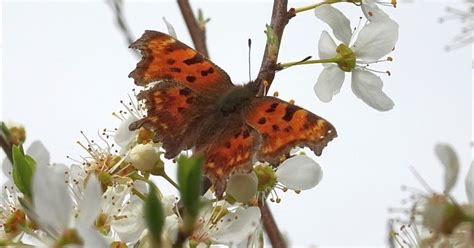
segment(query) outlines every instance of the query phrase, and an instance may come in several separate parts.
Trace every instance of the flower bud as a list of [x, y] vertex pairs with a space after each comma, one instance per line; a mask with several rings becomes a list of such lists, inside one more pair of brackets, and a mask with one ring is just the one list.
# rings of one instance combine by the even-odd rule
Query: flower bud
[[18, 145], [17, 146], [23, 143], [26, 139], [26, 132], [25, 128], [21, 124], [13, 122], [5, 123], [5, 124], [8, 129], [9, 135], [9, 142], [14, 145]]
[[153, 144], [139, 144], [132, 148], [127, 161], [131, 162], [132, 166], [141, 171], [151, 171], [155, 169], [158, 165], [163, 164], [160, 157], [161, 153], [157, 151]]

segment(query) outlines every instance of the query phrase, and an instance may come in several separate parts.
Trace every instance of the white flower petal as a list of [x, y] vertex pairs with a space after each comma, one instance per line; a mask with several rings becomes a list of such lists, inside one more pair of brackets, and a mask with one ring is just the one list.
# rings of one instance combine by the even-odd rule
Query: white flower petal
[[107, 200], [105, 200], [101, 201], [101, 208], [104, 213], [112, 214], [116, 214], [121, 207], [121, 204], [116, 204], [123, 202], [125, 197], [129, 195], [131, 189], [128, 187], [124, 185], [117, 185], [115, 186], [109, 186], [104, 194], [103, 193], [103, 198]]
[[143, 207], [142, 200], [138, 199], [133, 201], [129, 204], [127, 204], [125, 208], [121, 211], [120, 216], [127, 216], [127, 218], [121, 218], [112, 222], [112, 227], [119, 236], [121, 241], [127, 243], [131, 242], [135, 242], [138, 240], [145, 229], [145, 223], [143, 215]]
[[72, 184], [72, 190], [73, 194], [72, 194], [76, 202], [79, 202], [80, 200], [78, 197], [82, 195], [82, 192], [84, 192], [84, 181], [87, 176], [85, 169], [82, 165], [72, 164], [70, 168], [69, 169], [69, 181], [74, 181], [76, 182]]
[[6, 158], [5, 158], [2, 163], [2, 170], [4, 175], [11, 180], [12, 180], [12, 169], [13, 171], [12, 165], [8, 159]]
[[129, 144], [133, 142], [136, 137], [136, 135], [137, 131], [130, 131], [129, 129], [129, 125], [134, 122], [138, 120], [135, 116], [130, 116], [130, 117], [126, 119], [120, 124], [114, 137], [114, 139], [115, 143], [121, 147], [125, 147], [129, 146]]
[[389, 18], [389, 16], [382, 10], [381, 10], [373, 0], [363, 0], [361, 6], [363, 12], [365, 16], [370, 22], [383, 21], [387, 18]]
[[353, 93], [359, 98], [367, 104], [373, 108], [380, 111], [387, 111], [392, 109], [395, 103], [382, 91], [383, 83], [381, 78], [372, 73], [364, 70], [356, 69], [352, 73], [352, 83], [351, 85]]
[[258, 179], [255, 173], [253, 171], [250, 173], [236, 173], [230, 177], [227, 183], [226, 189], [226, 193], [230, 195], [239, 202], [244, 203], [248, 202], [256, 196], [258, 183]]
[[93, 229], [89, 226], [85, 224], [81, 223], [77, 223], [76, 225], [76, 229], [83, 242], [83, 247], [91, 247], [104, 248], [108, 248], [109, 246], [107, 240], [95, 230]]
[[316, 186], [321, 181], [323, 174], [321, 167], [314, 160], [307, 156], [301, 155], [297, 155], [286, 160], [278, 167], [276, 172], [277, 180], [284, 185], [290, 189], [297, 190], [305, 190], [310, 189]]
[[[246, 208], [238, 207], [234, 213], [230, 213], [223, 217], [224, 221], [217, 224], [218, 229], [215, 227], [215, 232], [210, 234], [211, 240], [216, 243], [233, 245], [231, 244], [238, 244], [248, 237], [250, 234], [254, 233], [260, 222], [261, 213], [258, 207], [252, 207]], [[226, 226], [225, 228], [221, 226]]]
[[352, 34], [352, 30], [350, 26], [350, 22], [348, 18], [340, 11], [328, 4], [315, 8], [315, 15], [324, 22], [328, 24], [332, 30], [336, 38], [341, 41], [345, 44], [349, 44]]
[[[334, 58], [337, 54], [336, 50], [337, 46], [332, 38], [327, 31], [323, 31], [320, 38], [318, 45], [318, 47], [319, 55], [320, 59]], [[329, 64], [323, 64], [325, 66]]]
[[98, 180], [95, 175], [91, 175], [88, 179], [84, 194], [81, 200], [78, 205], [79, 213], [78, 221], [88, 226], [92, 225], [96, 219], [100, 211], [100, 204], [102, 199], [102, 195], [101, 186]]
[[[133, 182], [134, 186], [135, 191], [136, 190], [144, 195], [148, 194], [148, 184], [142, 181], [137, 180]], [[131, 197], [132, 200], [140, 199], [140, 197], [138, 195], [134, 194], [132, 194]], [[157, 190], [157, 194], [159, 198], [162, 197], [161, 192], [162, 191]]]
[[68, 227], [69, 222], [72, 211], [72, 203], [67, 186], [64, 181], [64, 174], [48, 166], [37, 166], [33, 178], [33, 196], [34, 210], [36, 214], [40, 219], [41, 222], [58, 233], [61, 233], [64, 229]]
[[383, 21], [379, 22], [372, 22], [364, 26], [360, 31], [356, 41], [353, 46], [354, 51], [358, 60], [371, 61], [375, 61], [381, 58], [391, 52], [395, 46], [398, 38], [398, 31], [399, 27], [397, 23], [392, 20], [387, 18]]
[[340, 70], [340, 68], [336, 65], [331, 65], [323, 69], [323, 70], [319, 76], [317, 81], [314, 87], [314, 90], [319, 99], [324, 102], [330, 102], [333, 96], [340, 92], [340, 90], [344, 81], [345, 75], [344, 71]]
[[29, 147], [26, 152], [26, 154], [32, 157], [35, 161], [37, 165], [48, 165], [50, 162], [50, 155], [48, 151], [41, 141], [34, 141]]
[[466, 177], [465, 181], [465, 185], [467, 197], [469, 202], [472, 206], [473, 210], [474, 208], [474, 162], [472, 162], [469, 170]]
[[455, 184], [459, 173], [459, 163], [457, 155], [451, 146], [446, 144], [437, 144], [435, 147], [435, 152], [441, 162], [445, 168], [444, 183], [444, 192], [449, 193]]
[[176, 196], [172, 195], [166, 195], [168, 196], [164, 196], [161, 200], [164, 214], [164, 216], [170, 216], [174, 214], [173, 208], [174, 209], [175, 209], [177, 200]]
[[169, 35], [175, 38], [177, 38], [177, 35], [175, 30], [173, 26], [169, 23], [165, 17], [162, 17], [163, 20], [167, 28], [168, 32]]
[[177, 215], [174, 214], [167, 217], [166, 217], [165, 221], [163, 234], [165, 237], [165, 239], [170, 239], [168, 240], [172, 243], [175, 243], [177, 239], [179, 227], [179, 219]]

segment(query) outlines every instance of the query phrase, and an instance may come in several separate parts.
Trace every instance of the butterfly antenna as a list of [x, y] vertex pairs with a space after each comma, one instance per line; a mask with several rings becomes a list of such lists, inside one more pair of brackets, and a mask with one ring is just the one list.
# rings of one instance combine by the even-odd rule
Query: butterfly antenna
[[248, 42], [248, 65], [249, 77], [249, 81], [251, 81], [251, 40], [249, 37]]

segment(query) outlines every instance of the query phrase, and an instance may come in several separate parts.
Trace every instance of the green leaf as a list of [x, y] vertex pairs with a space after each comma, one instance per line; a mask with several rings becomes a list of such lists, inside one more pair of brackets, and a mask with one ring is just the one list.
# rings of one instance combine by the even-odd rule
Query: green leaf
[[24, 155], [22, 147], [17, 146], [13, 146], [12, 150], [13, 164], [13, 178], [14, 182], [17, 187], [23, 194], [29, 198], [33, 197], [32, 196], [32, 179], [35, 169], [36, 163], [32, 157]]
[[201, 156], [194, 158], [190, 158], [183, 156], [178, 159], [178, 182], [180, 190], [181, 197], [185, 209], [192, 219], [196, 218], [199, 212], [199, 209], [201, 205], [200, 200], [202, 185], [202, 175], [203, 157]]
[[152, 183], [150, 183], [150, 190], [145, 200], [144, 207], [144, 211], [147, 225], [148, 229], [154, 240], [157, 244], [161, 244], [161, 235], [163, 228], [165, 220], [162, 205], [160, 201], [157, 196], [157, 191], [156, 186]]

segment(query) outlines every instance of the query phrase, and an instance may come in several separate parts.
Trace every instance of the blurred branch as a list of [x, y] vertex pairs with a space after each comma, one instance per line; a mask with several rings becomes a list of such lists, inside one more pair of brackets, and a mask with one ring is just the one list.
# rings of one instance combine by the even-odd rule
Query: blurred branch
[[12, 164], [13, 162], [12, 155], [11, 150], [12, 152], [12, 147], [10, 143], [2, 136], [4, 135], [0, 136], [0, 144], [7, 157]]
[[285, 241], [282, 236], [277, 225], [270, 209], [267, 203], [265, 202], [259, 202], [259, 206], [261, 213], [262, 222], [265, 230], [273, 248], [283, 248], [287, 247]]
[[204, 25], [200, 25], [195, 17], [190, 4], [188, 0], [177, 0], [180, 10], [192, 39], [195, 49], [205, 56], [209, 58], [209, 55], [206, 43], [206, 33]]
[[[106, 0], [106, 2], [110, 7], [114, 13], [115, 15], [117, 24], [119, 29], [123, 35], [126, 40], [127, 44], [127, 46], [134, 42], [136, 40], [135, 39], [131, 32], [129, 28], [126, 20], [123, 13], [123, 0]], [[133, 53], [138, 56], [140, 56], [139, 52], [137, 50], [133, 49], [132, 48]]]
[[264, 93], [269, 91], [264, 89], [264, 87], [268, 89], [271, 85], [275, 76], [279, 51], [280, 43], [283, 33], [284, 29], [288, 23], [291, 18], [295, 16], [295, 11], [292, 7], [290, 10], [287, 10], [288, 0], [274, 0], [271, 21], [270, 26], [275, 34], [278, 41], [276, 49], [273, 46], [267, 42], [260, 70], [256, 80], [253, 83], [257, 85], [260, 90], [259, 95], [263, 95]]
[[10, 141], [10, 136], [8, 132], [8, 130], [4, 122], [0, 122], [1, 129], [0, 130], [0, 145], [6, 156], [13, 165], [12, 152], [12, 145]]

